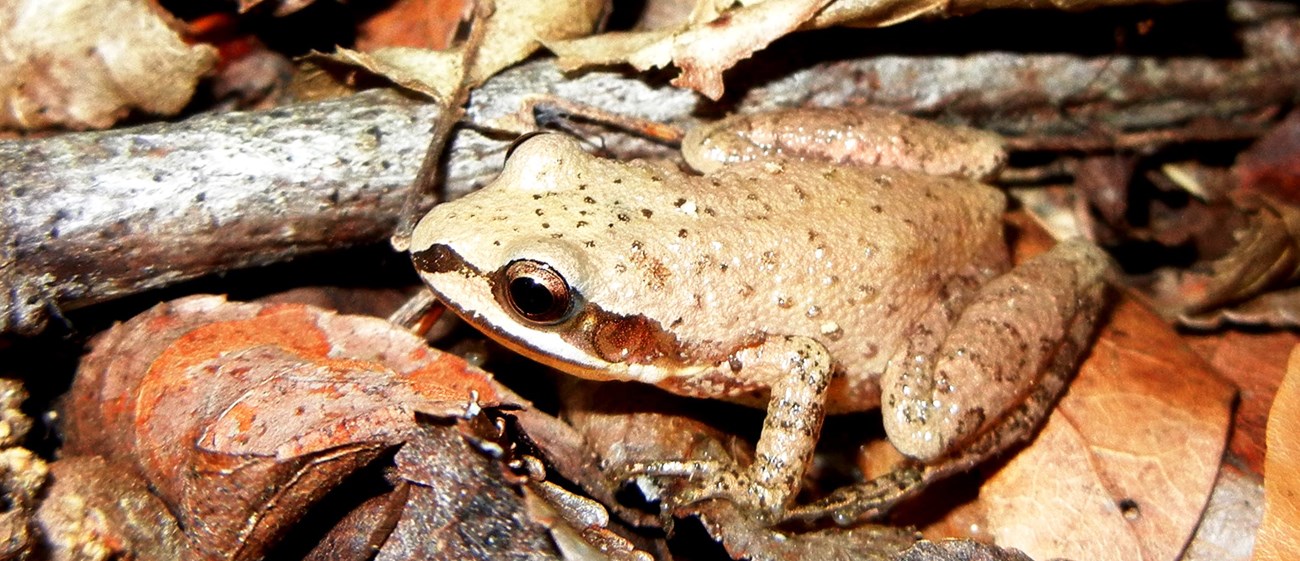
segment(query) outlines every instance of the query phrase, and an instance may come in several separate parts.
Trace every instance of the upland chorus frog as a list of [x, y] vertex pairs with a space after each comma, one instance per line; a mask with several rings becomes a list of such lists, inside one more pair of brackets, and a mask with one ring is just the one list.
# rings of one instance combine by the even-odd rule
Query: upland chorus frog
[[[726, 125], [688, 135], [683, 151], [700, 176], [658, 162], [610, 160], [588, 155], [573, 138], [549, 133], [527, 139], [513, 151], [498, 179], [471, 195], [437, 206], [422, 220], [412, 236], [412, 255], [422, 277], [442, 301], [476, 327], [531, 358], [581, 377], [642, 382], [680, 394], [764, 406], [768, 409], [753, 464], [740, 471], [709, 463], [672, 461], [643, 467], [646, 473], [687, 475], [699, 484], [693, 498], [726, 497], [778, 520], [789, 508], [808, 464], [825, 414], [881, 408], [889, 441], [919, 464], [974, 461], [1032, 432], [1064, 387], [1091, 333], [1101, 304], [1108, 258], [1092, 244], [1073, 240], [1012, 268], [1003, 232], [1004, 194], [965, 175], [986, 176], [1002, 161], [997, 137], [969, 129], [953, 129], [877, 110], [837, 110], [785, 114], [771, 127], [745, 126], [743, 148], [728, 148]], [[817, 161], [789, 151], [798, 144], [833, 161]], [[986, 449], [975, 455], [962, 452], [975, 442]]]

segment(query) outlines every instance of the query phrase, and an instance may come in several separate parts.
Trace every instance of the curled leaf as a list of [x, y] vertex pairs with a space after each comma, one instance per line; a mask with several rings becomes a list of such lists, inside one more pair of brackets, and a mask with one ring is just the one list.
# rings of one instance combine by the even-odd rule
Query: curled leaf
[[[724, 91], [722, 73], [785, 35], [798, 30], [844, 25], [863, 27], [883, 27], [922, 17], [948, 17], [997, 8], [1047, 8], [1081, 10], [1113, 5], [1137, 3], [1141, 0], [762, 0], [734, 2], [698, 0], [687, 21], [646, 31], [614, 32], [568, 41], [548, 41], [545, 46], [560, 57], [559, 66], [570, 69], [598, 65], [626, 63], [641, 71], [674, 65], [682, 71], [672, 84], [694, 90], [713, 100], [720, 99]], [[646, 10], [658, 21], [657, 10]]]
[[0, 112], [0, 125], [7, 128], [36, 129], [58, 126], [73, 128], [106, 128], [134, 109], [163, 116], [178, 113], [188, 102], [199, 80], [216, 62], [216, 50], [206, 45], [187, 45], [148, 0], [23, 0], [0, 3], [0, 101], [5, 109]]
[[1228, 254], [1210, 264], [1206, 274], [1187, 274], [1180, 285], [1186, 302], [1184, 315], [1189, 323], [1197, 322], [1196, 316], [1226, 305], [1243, 301], [1284, 285], [1300, 277], [1300, 208], [1261, 199], [1249, 209], [1248, 225], [1234, 234], [1238, 243]]
[[468, 70], [468, 79], [464, 80], [465, 44], [442, 52], [406, 47], [386, 47], [367, 54], [340, 48], [336, 54], [312, 54], [309, 60], [334, 62], [357, 67], [387, 79], [399, 86], [447, 102], [463, 81], [473, 87], [500, 71], [526, 58], [538, 49], [543, 42], [570, 38], [590, 33], [604, 16], [605, 4], [604, 0], [585, 0], [556, 3], [535, 2], [527, 0], [498, 0], [493, 3], [495, 9], [486, 20], [482, 40]]
[[723, 93], [722, 73], [784, 35], [800, 27], [828, 4], [831, 0], [768, 0], [734, 9], [719, 15], [714, 19], [671, 30], [612, 33], [569, 41], [547, 41], [546, 46], [560, 57], [559, 63], [562, 68], [574, 68], [591, 65], [627, 62], [641, 71], [674, 64], [683, 71], [672, 84], [698, 91], [711, 99], [719, 99]]
[[1239, 156], [1232, 169], [1237, 181], [1233, 199], [1246, 215], [1248, 223], [1234, 234], [1236, 244], [1227, 255], [1210, 264], [1209, 271], [1201, 275], [1187, 274], [1178, 286], [1187, 302], [1179, 321], [1194, 327], [1214, 327], [1224, 322], [1278, 326], [1296, 326], [1300, 316], [1300, 294], [1293, 289], [1273, 292], [1300, 277], [1300, 169], [1294, 155], [1300, 148], [1300, 112], [1293, 112]]
[[1293, 287], [1264, 293], [1232, 306], [1194, 315], [1183, 315], [1178, 318], [1181, 325], [1202, 330], [1213, 330], [1229, 324], [1286, 328], [1300, 326], [1300, 288]]
[[464, 437], [465, 427], [438, 423], [423, 423], [397, 454], [395, 474], [405, 482], [407, 495], [401, 517], [375, 557], [377, 561], [424, 559], [432, 561], [492, 561], [498, 559], [544, 560], [560, 559], [549, 539], [545, 528], [530, 518], [523, 498], [512, 489], [507, 476], [495, 459], [474, 449]]
[[463, 56], [457, 52], [431, 50], [407, 47], [386, 47], [367, 54], [340, 47], [332, 54], [313, 53], [307, 57], [307, 61], [317, 65], [321, 60], [356, 67], [385, 78], [400, 87], [426, 95], [436, 100], [447, 100], [460, 85], [463, 72]]
[[302, 305], [230, 304], [220, 297], [198, 296], [163, 304], [102, 335], [83, 362], [64, 408], [67, 453], [99, 454], [131, 469], [151, 486], [177, 515], [192, 547], [203, 555], [237, 559], [255, 558], [299, 519], [303, 510], [352, 473], [407, 437], [418, 411], [439, 415], [458, 415], [468, 409], [496, 404], [500, 398], [487, 375], [448, 355], [429, 349], [419, 337], [376, 318], [337, 315]]

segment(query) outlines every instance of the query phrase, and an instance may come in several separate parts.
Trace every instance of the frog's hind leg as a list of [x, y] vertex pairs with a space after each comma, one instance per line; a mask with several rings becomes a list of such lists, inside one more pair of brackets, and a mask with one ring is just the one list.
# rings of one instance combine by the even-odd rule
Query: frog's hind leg
[[842, 524], [881, 514], [895, 503], [921, 490], [928, 482], [968, 468], [1030, 436], [1048, 414], [1058, 397], [1063, 394], [1093, 331], [1104, 294], [1109, 258], [1099, 249], [1085, 242], [1065, 242], [988, 283], [975, 295], [945, 338], [933, 362], [909, 352], [902, 367], [887, 371], [882, 381], [882, 410], [891, 442], [913, 460], [883, 477], [839, 490], [822, 500], [790, 512], [790, 518], [809, 519], [830, 516]]
[[828, 518], [845, 527], [862, 520], [879, 518], [896, 504], [922, 491], [932, 482], [966, 470], [1029, 437], [1047, 416], [1056, 400], [1063, 393], [1074, 370], [1076, 358], [1080, 349], [1063, 349], [1026, 399], [1003, 417], [1000, 421], [967, 444], [928, 464], [908, 459], [888, 473], [861, 483], [840, 488], [820, 500], [790, 510], [785, 519], [811, 521]]

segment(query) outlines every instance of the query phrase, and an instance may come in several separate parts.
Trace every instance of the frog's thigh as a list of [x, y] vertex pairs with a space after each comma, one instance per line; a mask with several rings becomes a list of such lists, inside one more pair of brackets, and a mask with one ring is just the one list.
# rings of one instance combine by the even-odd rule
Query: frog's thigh
[[1083, 241], [1061, 242], [1050, 251], [1024, 263], [981, 287], [961, 314], [932, 358], [910, 352], [887, 370], [881, 381], [884, 425], [891, 442], [905, 455], [929, 462], [965, 443], [997, 421], [1024, 398], [1062, 349], [1079, 349], [1090, 334], [1104, 289], [1103, 277], [1110, 260], [1101, 250]]

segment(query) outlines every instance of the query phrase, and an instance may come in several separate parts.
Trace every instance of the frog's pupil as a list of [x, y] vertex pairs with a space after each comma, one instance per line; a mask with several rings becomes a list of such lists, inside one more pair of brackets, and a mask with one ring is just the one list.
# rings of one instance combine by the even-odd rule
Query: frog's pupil
[[546, 285], [531, 277], [519, 277], [510, 282], [510, 290], [512, 299], [517, 308], [527, 316], [543, 316], [552, 310], [555, 304], [555, 298]]
[[563, 320], [569, 311], [572, 299], [571, 289], [563, 277], [546, 263], [525, 259], [521, 259], [510, 263], [503, 271], [504, 291], [498, 294], [498, 298], [524, 319], [530, 322], [550, 325]]

